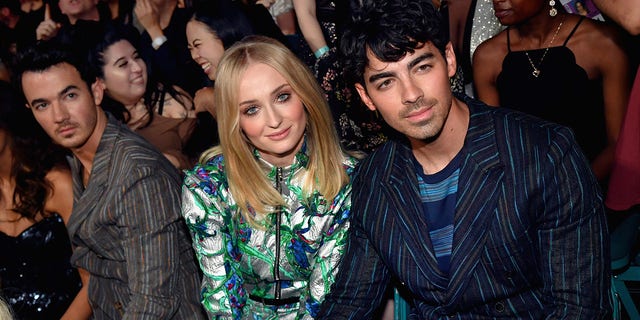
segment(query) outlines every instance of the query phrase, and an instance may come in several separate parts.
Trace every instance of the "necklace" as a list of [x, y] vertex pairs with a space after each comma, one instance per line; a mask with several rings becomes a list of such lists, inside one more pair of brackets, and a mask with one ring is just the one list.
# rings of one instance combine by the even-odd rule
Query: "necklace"
[[536, 79], [541, 73], [541, 72], [540, 68], [543, 62], [543, 61], [560, 30], [563, 24], [564, 20], [564, 15], [563, 17], [555, 31], [548, 45], [542, 55], [537, 65], [537, 67], [534, 63], [529, 55], [528, 51], [525, 51], [525, 54], [533, 70], [532, 74]]

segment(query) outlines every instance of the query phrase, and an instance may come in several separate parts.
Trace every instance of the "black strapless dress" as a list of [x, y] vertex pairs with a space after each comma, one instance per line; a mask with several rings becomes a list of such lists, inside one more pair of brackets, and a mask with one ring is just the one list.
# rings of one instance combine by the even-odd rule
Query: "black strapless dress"
[[19, 320], [38, 320], [59, 319], [73, 300], [82, 285], [78, 272], [70, 265], [71, 249], [69, 237], [62, 218], [57, 215], [46, 218], [31, 226], [16, 237], [12, 237], [0, 232], [0, 293], [8, 302]]

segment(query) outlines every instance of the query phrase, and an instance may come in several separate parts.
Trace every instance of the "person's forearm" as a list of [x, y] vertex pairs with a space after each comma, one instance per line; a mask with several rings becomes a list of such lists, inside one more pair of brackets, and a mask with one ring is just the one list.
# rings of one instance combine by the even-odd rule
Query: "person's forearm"
[[309, 3], [309, 0], [295, 0], [293, 1], [299, 26], [304, 38], [313, 52], [327, 45], [327, 44], [315, 12], [315, 3]]
[[599, 10], [633, 35], [637, 35], [640, 34], [640, 0], [593, 0], [594, 4], [598, 7]]
[[78, 269], [82, 282], [82, 287], [74, 299], [71, 304], [62, 317], [61, 320], [69, 320], [90, 319], [92, 312], [88, 298], [88, 292], [89, 274], [86, 270], [82, 269]]

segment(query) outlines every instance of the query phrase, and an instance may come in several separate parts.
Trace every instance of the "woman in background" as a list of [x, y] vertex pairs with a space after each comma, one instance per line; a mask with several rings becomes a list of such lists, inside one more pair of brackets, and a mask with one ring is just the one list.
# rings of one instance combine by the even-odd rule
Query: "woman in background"
[[513, 108], [569, 127], [574, 131], [577, 141], [590, 161], [592, 169], [604, 188], [613, 164], [615, 146], [625, 112], [630, 90], [630, 69], [622, 38], [612, 26], [579, 15], [566, 13], [559, 1], [535, 0], [506, 0], [494, 3], [495, 15], [507, 29], [478, 46], [473, 57], [473, 72], [477, 98], [490, 105]]
[[294, 7], [299, 27], [304, 38], [313, 54], [309, 66], [313, 71], [328, 101], [341, 142], [347, 149], [368, 152], [372, 151], [387, 140], [387, 136], [383, 129], [385, 125], [379, 117], [364, 106], [357, 95], [346, 83], [342, 73], [342, 65], [337, 56], [337, 49], [344, 25], [350, 21], [352, 12], [350, 1], [330, 0], [293, 0]]
[[73, 202], [71, 176], [64, 159], [64, 154], [51, 143], [49, 138], [42, 130], [12, 87], [7, 82], [0, 82], [0, 295], [7, 301], [17, 318], [22, 320], [61, 319], [88, 319], [91, 314], [86, 289], [81, 280], [88, 281], [84, 271], [80, 273], [70, 263], [72, 249], [65, 225], [70, 216]]
[[[193, 14], [186, 27], [186, 35], [192, 59], [199, 65], [207, 76], [215, 85], [217, 66], [225, 50], [246, 36], [257, 34], [268, 36], [286, 44], [286, 39], [277, 26], [271, 19], [256, 19], [264, 25], [254, 25], [248, 13], [258, 10], [250, 9], [250, 5], [228, 0], [202, 1], [195, 9]], [[213, 106], [213, 98], [214, 86], [203, 88], [197, 91], [194, 99], [197, 112], [208, 111], [212, 116], [216, 115]]]
[[147, 140], [157, 148], [179, 169], [190, 168], [195, 161], [185, 152], [185, 146], [191, 137], [196, 124], [195, 111], [190, 95], [179, 87], [157, 81], [148, 69], [137, 48], [139, 33], [131, 26], [115, 23], [100, 24], [88, 22], [86, 28], [95, 27], [92, 36], [99, 40], [89, 47], [88, 62], [98, 78], [99, 83], [104, 86], [106, 94], [101, 105], [104, 110], [109, 112]]
[[218, 66], [215, 99], [219, 125], [220, 145], [204, 153], [194, 169], [186, 172], [183, 190], [183, 213], [192, 235], [194, 248], [204, 274], [201, 300], [211, 318], [254, 319], [312, 319], [333, 282], [344, 248], [349, 223], [351, 200], [350, 178], [357, 159], [346, 154], [340, 145], [325, 98], [314, 77], [294, 53], [272, 38], [253, 36], [234, 45], [226, 51]]

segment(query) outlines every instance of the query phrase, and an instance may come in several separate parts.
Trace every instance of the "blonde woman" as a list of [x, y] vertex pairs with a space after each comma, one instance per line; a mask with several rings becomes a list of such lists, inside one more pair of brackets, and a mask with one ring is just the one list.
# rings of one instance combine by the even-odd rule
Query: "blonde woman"
[[204, 153], [193, 170], [187, 171], [183, 191], [183, 214], [190, 229], [197, 256], [204, 274], [201, 300], [211, 318], [258, 319], [313, 319], [332, 283], [344, 248], [350, 215], [351, 175], [357, 160], [344, 152], [340, 145], [324, 95], [310, 71], [292, 52], [279, 42], [267, 37], [253, 36], [235, 44], [226, 51], [218, 67], [214, 102], [217, 108], [220, 145]]

